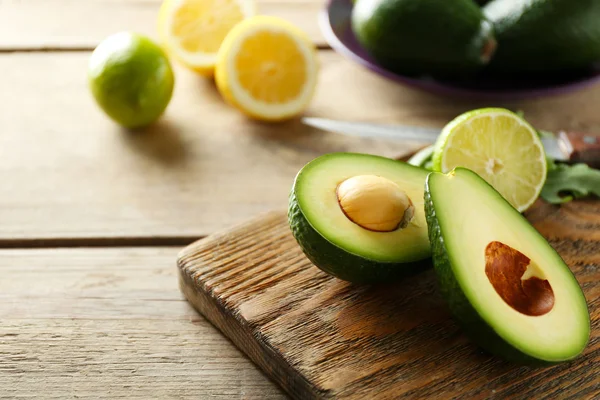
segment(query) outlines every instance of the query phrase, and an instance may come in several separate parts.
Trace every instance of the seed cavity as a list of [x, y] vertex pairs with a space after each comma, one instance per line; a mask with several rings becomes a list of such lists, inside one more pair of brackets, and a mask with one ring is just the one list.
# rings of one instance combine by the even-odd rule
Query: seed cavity
[[502, 299], [512, 308], [518, 312], [530, 316], [541, 316], [551, 311], [555, 302], [555, 297], [551, 286], [540, 267], [519, 251], [507, 245], [497, 241], [491, 241], [485, 249], [485, 272], [491, 284]]

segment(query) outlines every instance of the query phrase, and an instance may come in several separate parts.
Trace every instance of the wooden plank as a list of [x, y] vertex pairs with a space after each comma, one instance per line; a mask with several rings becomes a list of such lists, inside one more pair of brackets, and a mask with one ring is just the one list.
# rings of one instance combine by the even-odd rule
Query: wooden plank
[[547, 368], [530, 368], [509, 363], [485, 353], [469, 341], [452, 319], [439, 293], [432, 270], [393, 285], [353, 285], [326, 275], [311, 264], [304, 256], [291, 235], [284, 212], [269, 214], [189, 246], [180, 254], [179, 263], [183, 291], [189, 301], [291, 395], [299, 399], [394, 399], [463, 398], [467, 399], [558, 398], [596, 399], [600, 397], [600, 200], [570, 203], [560, 207], [539, 203], [526, 215], [560, 253], [576, 275], [587, 299], [592, 320], [592, 331], [589, 344], [583, 355], [574, 361]]
[[[136, 31], [156, 38], [156, 22], [161, 0], [2, 0], [0, 4], [0, 50], [29, 49], [92, 49], [104, 38], [110, 34], [124, 30]], [[285, 18], [307, 32], [317, 45], [324, 46], [325, 42], [318, 27], [317, 16], [324, 3], [320, 0], [257, 0], [258, 9], [261, 14], [273, 15]]]
[[158, 398], [196, 399], [201, 398], [230, 399], [284, 399], [282, 393], [242, 354], [208, 322], [194, 311], [181, 296], [177, 286], [177, 273], [174, 264], [178, 248], [116, 248], [112, 249], [0, 250], [0, 321], [0, 399], [29, 398], [36, 395], [48, 399], [81, 398], [141, 399]]
[[[418, 144], [380, 142], [347, 138], [307, 128], [296, 120], [281, 124], [252, 122], [224, 103], [211, 82], [180, 68], [176, 69], [177, 81], [174, 97], [163, 119], [145, 132], [129, 133], [116, 126], [99, 111], [88, 92], [85, 72], [89, 53], [13, 53], [0, 55], [0, 131], [0, 180], [3, 189], [0, 199], [0, 245], [25, 245], [23, 241], [53, 239], [182, 237], [189, 241], [239, 222], [261, 212], [284, 207], [294, 176], [304, 163], [323, 153], [337, 151], [356, 151], [393, 156], [412, 151]], [[569, 95], [515, 103], [494, 103], [440, 98], [395, 85], [343, 59], [331, 51], [321, 51], [322, 70], [317, 94], [307, 114], [335, 118], [435, 126], [440, 126], [461, 112], [478, 106], [503, 105], [522, 110], [537, 127], [546, 129], [575, 128], [582, 130], [600, 130], [600, 86]]]

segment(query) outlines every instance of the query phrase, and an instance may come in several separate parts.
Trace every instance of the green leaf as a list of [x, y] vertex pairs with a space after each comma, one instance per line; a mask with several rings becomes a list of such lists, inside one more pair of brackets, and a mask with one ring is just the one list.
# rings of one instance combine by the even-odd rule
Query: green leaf
[[547, 179], [541, 193], [541, 197], [548, 202], [555, 204], [565, 203], [574, 199], [587, 196], [593, 194], [600, 197], [600, 170], [595, 170], [589, 167], [585, 164], [576, 164], [571, 166], [564, 164], [554, 164], [553, 168], [548, 170]]
[[557, 168], [557, 163], [556, 165], [555, 160], [547, 156], [546, 157], [547, 169], [548, 173], [549, 173]]

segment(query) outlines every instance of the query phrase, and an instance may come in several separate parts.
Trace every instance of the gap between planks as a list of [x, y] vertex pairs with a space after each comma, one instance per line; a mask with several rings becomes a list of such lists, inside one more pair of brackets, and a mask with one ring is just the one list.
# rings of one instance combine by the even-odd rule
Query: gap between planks
[[114, 247], [183, 247], [205, 237], [191, 236], [157, 236], [153, 237], [99, 237], [65, 238], [38, 238], [16, 239], [0, 239], [0, 249], [37, 249], [60, 248], [87, 248], [91, 247], [96, 248], [103, 247], [107, 248]]
[[[47, 53], [54, 52], [59, 53], [66, 52], [64, 53], [77, 52], [91, 52], [96, 48], [91, 46], [75, 46], [55, 47], [53, 46], [45, 47], [10, 47], [6, 48], [0, 47], [0, 54], [15, 53]], [[316, 49], [320, 51], [327, 51], [332, 50], [330, 46], [326, 44], [315, 44]]]

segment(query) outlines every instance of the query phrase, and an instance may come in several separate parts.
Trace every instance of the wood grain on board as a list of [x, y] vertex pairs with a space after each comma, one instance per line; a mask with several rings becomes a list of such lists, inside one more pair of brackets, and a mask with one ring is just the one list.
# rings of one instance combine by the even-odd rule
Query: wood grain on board
[[236, 228], [210, 237], [187, 247], [179, 257], [182, 290], [189, 301], [294, 398], [338, 399], [453, 398], [483, 399], [494, 398], [566, 398], [591, 399], [600, 397], [600, 226], [600, 201], [589, 200], [553, 206], [539, 202], [526, 215], [563, 257], [575, 274], [584, 291], [592, 316], [592, 336], [583, 356], [571, 362], [547, 368], [533, 368], [515, 365], [487, 354], [470, 342], [453, 321], [438, 291], [432, 270], [394, 285], [370, 286], [353, 285], [328, 276], [313, 266], [303, 255], [290, 233], [284, 212], [276, 212], [252, 220]]
[[184, 299], [177, 287], [176, 255], [180, 248], [151, 248], [0, 250], [0, 367], [0, 399], [35, 398], [54, 399], [77, 398], [145, 399], [153, 398], [202, 399], [284, 399], [282, 392], [254, 365], [207, 321], [196, 313]]
[[[158, 13], [162, 0], [1, 0], [0, 5], [0, 50], [43, 50], [92, 49], [108, 35], [125, 30], [138, 32], [157, 39], [156, 28]], [[277, 16], [287, 20], [304, 30], [317, 45], [324, 47], [325, 43], [318, 26], [317, 16], [324, 4], [324, 0], [257, 0], [258, 13]]]
[[[304, 127], [297, 119], [280, 125], [252, 122], [222, 101], [212, 82], [177, 66], [174, 97], [163, 119], [145, 131], [134, 133], [123, 130], [109, 120], [94, 103], [88, 89], [85, 75], [89, 52], [61, 52], [57, 53], [0, 53], [0, 106], [5, 112], [0, 113], [0, 181], [3, 189], [0, 199], [0, 245], [30, 245], [29, 241], [76, 239], [89, 243], [92, 239], [163, 238], [184, 238], [179, 243], [188, 243], [196, 238], [238, 223], [259, 213], [286, 206], [288, 192], [295, 174], [307, 162], [320, 154], [336, 151], [356, 151], [392, 156], [404, 154], [416, 148], [419, 144], [402, 142], [394, 143], [344, 137]], [[600, 131], [600, 114], [596, 111], [600, 98], [600, 86], [569, 95], [515, 103], [498, 104], [441, 98], [393, 85], [330, 51], [320, 51], [321, 69], [319, 91], [306, 114], [339, 119], [440, 126], [463, 111], [479, 106], [502, 105], [524, 110], [527, 117], [541, 129], [571, 128], [586, 131]]]

